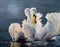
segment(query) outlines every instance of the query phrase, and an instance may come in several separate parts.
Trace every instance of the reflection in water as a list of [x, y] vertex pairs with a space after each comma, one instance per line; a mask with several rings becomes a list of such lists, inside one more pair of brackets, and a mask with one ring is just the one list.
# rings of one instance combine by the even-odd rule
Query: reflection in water
[[31, 43], [21, 44], [17, 42], [11, 42], [10, 47], [27, 47], [31, 46]]
[[11, 42], [10, 47], [20, 47], [19, 43], [13, 42]]
[[35, 41], [31, 43], [20, 44], [22, 43], [15, 42], [11, 42], [10, 47], [46, 47], [48, 43], [45, 41]]
[[16, 42], [12, 42], [11, 40], [11, 42], [9, 41], [1, 42], [0, 40], [0, 47], [60, 47], [60, 41], [35, 41], [31, 43], [21, 44]]

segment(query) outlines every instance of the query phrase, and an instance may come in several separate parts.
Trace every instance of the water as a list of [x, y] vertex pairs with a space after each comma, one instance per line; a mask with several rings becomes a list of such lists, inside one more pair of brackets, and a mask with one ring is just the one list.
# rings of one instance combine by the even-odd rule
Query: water
[[[45, 18], [46, 13], [48, 13], [48, 12], [60, 12], [60, 0], [0, 0], [0, 47], [12, 47], [11, 45], [12, 45], [11, 43], [13, 43], [11, 40], [11, 38], [8, 32], [8, 28], [10, 24], [14, 22], [17, 22], [21, 24], [22, 23], [22, 21], [25, 18], [26, 18], [24, 14], [24, 9], [28, 7], [28, 8], [31, 8], [31, 7], [36, 7], [38, 11], [38, 12], [42, 12], [43, 13], [43, 17], [42, 18], [43, 20], [42, 20], [42, 23], [45, 25], [47, 21]], [[49, 41], [50, 42], [42, 41], [42, 42], [38, 43], [39, 45], [37, 45], [35, 43], [30, 45], [29, 47], [60, 47], [60, 41], [59, 41], [60, 40], [60, 36], [57, 37], [57, 39], [58, 41]], [[15, 47], [21, 47], [19, 43], [13, 42], [16, 43], [18, 46], [15, 46]], [[46, 42], [46, 43], [49, 43], [45, 45], [45, 44], [43, 45], [43, 43], [42, 42]], [[15, 9], [12, 9], [12, 8], [15, 8]], [[11, 5], [13, 5], [13, 7]], [[15, 10], [15, 9], [17, 9]], [[9, 7], [10, 7], [10, 8]], [[16, 8], [15, 7], [16, 7]], [[41, 43], [42, 43], [42, 44]], [[27, 47], [27, 46], [26, 46]]]
[[6, 41], [4, 42], [0, 42], [0, 47], [60, 47], [60, 41], [49, 41], [51, 42], [45, 41], [40, 41], [36, 42], [38, 41], [31, 43], [21, 44], [17, 42], [15, 42], [9, 41], [11, 42]]

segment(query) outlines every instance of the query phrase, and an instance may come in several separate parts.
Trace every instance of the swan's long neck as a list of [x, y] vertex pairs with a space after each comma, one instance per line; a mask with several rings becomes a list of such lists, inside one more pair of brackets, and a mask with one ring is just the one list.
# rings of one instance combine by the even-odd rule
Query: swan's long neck
[[27, 17], [27, 22], [30, 23], [31, 21], [31, 17]]

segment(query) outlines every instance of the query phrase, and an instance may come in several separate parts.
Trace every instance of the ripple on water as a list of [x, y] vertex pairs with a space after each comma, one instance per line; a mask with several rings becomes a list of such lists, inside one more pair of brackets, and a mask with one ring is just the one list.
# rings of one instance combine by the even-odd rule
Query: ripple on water
[[32, 43], [21, 44], [16, 42], [11, 42], [13, 41], [9, 42], [8, 41], [2, 42], [1, 40], [0, 45], [0, 47], [60, 47], [60, 41], [48, 41], [50, 42], [44, 41], [35, 41]]

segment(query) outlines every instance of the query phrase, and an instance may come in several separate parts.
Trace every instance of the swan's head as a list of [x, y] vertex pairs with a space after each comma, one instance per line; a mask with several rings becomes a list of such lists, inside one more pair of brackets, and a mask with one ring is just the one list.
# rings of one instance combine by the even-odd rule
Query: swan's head
[[28, 8], [27, 8], [24, 10], [25, 16], [30, 17], [31, 17], [30, 9]]
[[28, 9], [27, 7], [24, 11], [26, 18], [27, 16], [26, 21], [29, 22], [31, 21], [31, 15], [29, 7]]
[[33, 6], [30, 10], [31, 15], [32, 15], [37, 13], [37, 9], [34, 7]]

